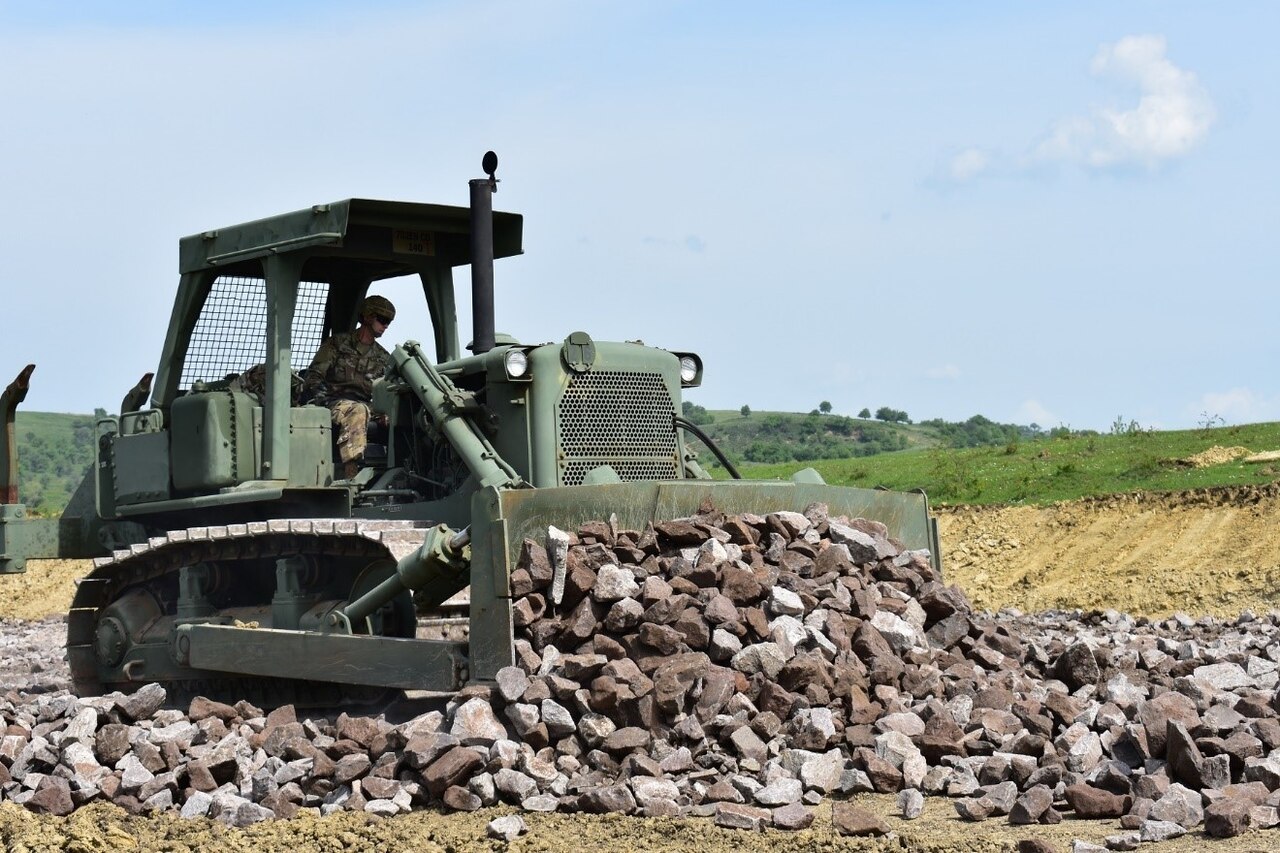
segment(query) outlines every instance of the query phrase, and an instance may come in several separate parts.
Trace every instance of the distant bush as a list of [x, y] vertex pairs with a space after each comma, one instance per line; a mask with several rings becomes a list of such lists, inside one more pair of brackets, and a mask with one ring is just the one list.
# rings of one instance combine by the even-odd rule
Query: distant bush
[[694, 404], [689, 401], [683, 401], [682, 406], [682, 413], [685, 418], [695, 424], [700, 425], [714, 423], [715, 417], [709, 413], [705, 407]]
[[948, 422], [941, 419], [934, 419], [920, 422], [920, 426], [926, 426], [936, 431], [948, 446], [956, 448], [1015, 444], [1021, 438], [1034, 438], [1037, 433], [1030, 428], [1011, 424], [999, 424], [981, 415], [976, 415], [963, 422]]

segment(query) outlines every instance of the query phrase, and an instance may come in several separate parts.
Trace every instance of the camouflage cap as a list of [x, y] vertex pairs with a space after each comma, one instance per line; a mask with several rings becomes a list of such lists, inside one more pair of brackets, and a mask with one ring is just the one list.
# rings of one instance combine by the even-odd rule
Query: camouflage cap
[[377, 295], [367, 296], [362, 304], [361, 311], [361, 317], [372, 316], [383, 318], [388, 322], [394, 319], [396, 312], [394, 305], [387, 298]]

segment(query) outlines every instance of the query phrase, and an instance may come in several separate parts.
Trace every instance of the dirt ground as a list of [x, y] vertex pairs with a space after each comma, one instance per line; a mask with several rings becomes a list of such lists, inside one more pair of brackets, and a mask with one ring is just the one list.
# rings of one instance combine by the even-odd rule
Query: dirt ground
[[945, 579], [962, 587], [976, 608], [990, 610], [1013, 606], [1027, 613], [1051, 609], [1107, 609], [1158, 617], [1180, 611], [1193, 615], [1237, 616], [1244, 609], [1263, 614], [1280, 606], [1280, 483], [1263, 486], [1197, 490], [1175, 493], [1141, 493], [1061, 503], [1050, 507], [956, 508], [939, 513]]
[[[1264, 614], [1280, 605], [1280, 483], [1272, 486], [1102, 498], [1041, 508], [956, 508], [939, 513], [946, 579], [964, 588], [978, 609], [1014, 607], [1027, 612], [1058, 608], [1115, 609], [1154, 617], [1180, 611], [1193, 615], [1236, 616], [1243, 608]], [[486, 822], [511, 810], [493, 809], [470, 814], [422, 812], [387, 820], [354, 814], [271, 822], [236, 831], [207, 820], [185, 821], [171, 815], [140, 819], [106, 804], [85, 808], [64, 819], [37, 816], [11, 804], [0, 804], [0, 841], [7, 852], [72, 851], [79, 853], [120, 853], [133, 850], [212, 853], [272, 850], [312, 851], [469, 850], [554, 851], [609, 849], [711, 853], [778, 851], [918, 851], [922, 853], [1012, 851], [1020, 839], [1039, 838], [1066, 852], [1077, 837], [1100, 845], [1106, 836], [1119, 833], [1118, 821], [1066, 821], [1054, 827], [1014, 827], [999, 819], [972, 825], [959, 819], [950, 801], [931, 797], [920, 820], [898, 819], [893, 796], [863, 796], [856, 802], [883, 815], [897, 836], [879, 840], [844, 838], [833, 832], [829, 803], [819, 806], [814, 827], [798, 833], [722, 831], [706, 819], [679, 820], [527, 813], [528, 833], [510, 844], [485, 839]], [[26, 575], [0, 579], [0, 616], [31, 619], [66, 610], [77, 578], [89, 569], [84, 561], [33, 561]], [[1220, 841], [1208, 839], [1200, 832], [1141, 849], [1169, 853], [1209, 849], [1229, 853], [1280, 849], [1280, 829]]]

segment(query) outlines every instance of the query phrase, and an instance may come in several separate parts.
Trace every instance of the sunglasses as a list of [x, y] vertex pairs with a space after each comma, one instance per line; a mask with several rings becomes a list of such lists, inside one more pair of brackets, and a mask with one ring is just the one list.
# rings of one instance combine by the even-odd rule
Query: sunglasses
[[375, 320], [383, 325], [388, 325], [392, 322], [392, 318], [376, 314], [370, 316]]

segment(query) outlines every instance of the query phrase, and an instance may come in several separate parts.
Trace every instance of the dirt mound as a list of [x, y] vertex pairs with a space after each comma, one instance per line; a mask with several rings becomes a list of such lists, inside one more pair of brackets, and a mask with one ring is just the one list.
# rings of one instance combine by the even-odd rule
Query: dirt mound
[[1049, 507], [963, 507], [941, 511], [939, 521], [946, 581], [961, 585], [976, 607], [990, 610], [1011, 606], [1029, 612], [1051, 609], [1114, 609], [1138, 615], [1164, 616], [1177, 611], [1231, 617], [1246, 609], [1264, 613], [1280, 606], [1280, 483], [1262, 486], [1201, 489], [1170, 493], [1135, 493], [1060, 503]]
[[1241, 446], [1225, 447], [1216, 445], [1199, 453], [1177, 461], [1183, 465], [1194, 468], [1203, 468], [1230, 462], [1250, 455], [1251, 451], [1247, 448]]
[[88, 574], [92, 567], [92, 562], [88, 560], [29, 560], [26, 573], [0, 577], [0, 617], [32, 620], [67, 612], [76, 589], [76, 580]]

